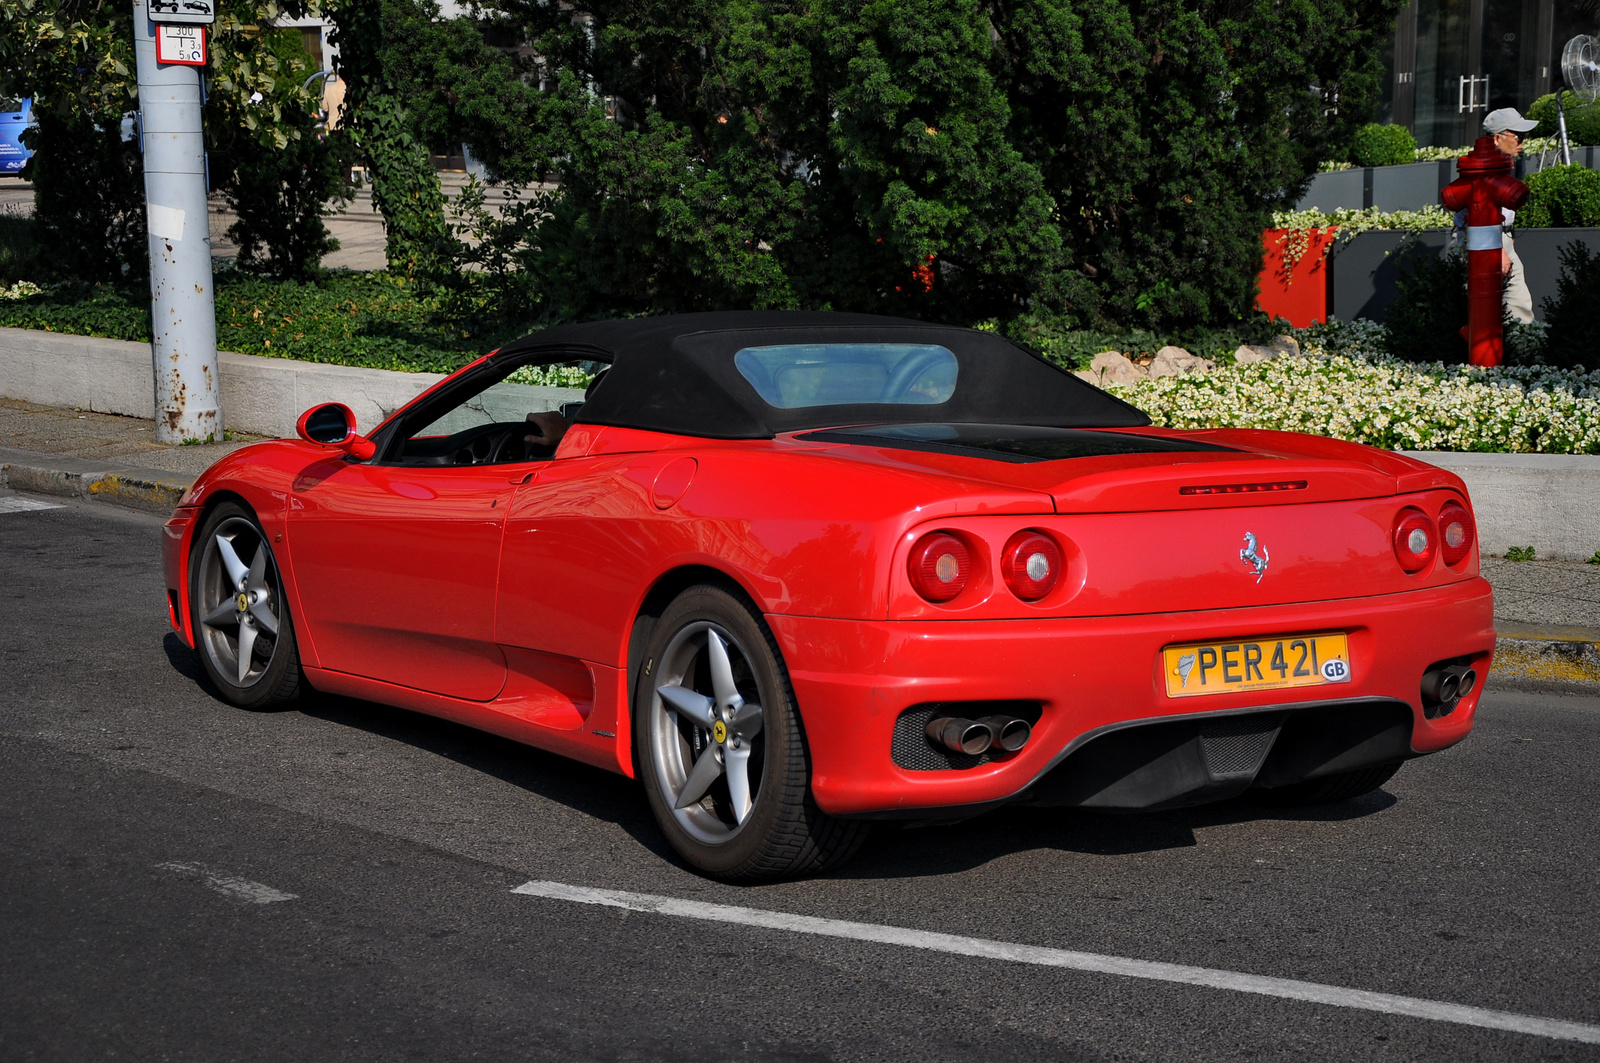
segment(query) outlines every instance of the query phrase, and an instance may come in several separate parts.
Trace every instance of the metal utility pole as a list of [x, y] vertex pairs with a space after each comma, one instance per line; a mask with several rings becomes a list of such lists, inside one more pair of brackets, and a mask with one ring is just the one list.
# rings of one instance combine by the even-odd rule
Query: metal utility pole
[[[172, 50], [184, 42], [174, 35], [185, 32], [192, 43], [196, 30], [189, 26], [159, 26], [151, 21], [146, 0], [133, 0], [140, 117], [149, 235], [156, 439], [163, 443], [221, 440], [223, 428], [218, 370], [213, 283], [201, 110], [201, 73], [193, 58], [204, 60], [204, 28], [198, 29], [199, 53]], [[162, 10], [177, 10], [177, 2], [154, 0]], [[158, 58], [158, 34], [165, 54]]]

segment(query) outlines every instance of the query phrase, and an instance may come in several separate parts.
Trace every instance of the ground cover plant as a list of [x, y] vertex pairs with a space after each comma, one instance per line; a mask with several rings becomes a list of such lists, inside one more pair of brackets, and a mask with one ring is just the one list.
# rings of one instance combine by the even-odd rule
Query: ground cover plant
[[1392, 449], [1511, 452], [1600, 453], [1600, 371], [1535, 365], [1493, 368], [1404, 362], [1387, 354], [1383, 325], [1362, 321], [1299, 330], [1302, 354], [1242, 365], [1220, 366], [1209, 373], [1149, 379], [1128, 387], [1108, 388], [1142, 409], [1158, 424], [1174, 428], [1247, 427], [1306, 432]]

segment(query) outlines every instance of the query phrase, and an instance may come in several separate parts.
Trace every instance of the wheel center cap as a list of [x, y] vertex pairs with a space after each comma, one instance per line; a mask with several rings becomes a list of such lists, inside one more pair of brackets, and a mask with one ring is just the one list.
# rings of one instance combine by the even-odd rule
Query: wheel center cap
[[248, 611], [249, 605], [249, 598], [248, 594], [244, 592], [240, 592], [237, 597], [237, 610], [242, 613]]
[[719, 720], [714, 723], [712, 730], [712, 734], [715, 741], [719, 744], [725, 743], [728, 735], [727, 726], [724, 721]]

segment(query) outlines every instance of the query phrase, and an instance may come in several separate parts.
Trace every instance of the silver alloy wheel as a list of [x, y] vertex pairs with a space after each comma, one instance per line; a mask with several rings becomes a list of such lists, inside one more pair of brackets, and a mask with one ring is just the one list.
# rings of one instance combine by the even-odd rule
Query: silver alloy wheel
[[699, 842], [716, 846], [735, 838], [750, 816], [759, 795], [764, 759], [762, 692], [746, 652], [728, 630], [707, 621], [695, 621], [676, 632], [656, 662], [648, 728], [649, 750], [665, 802], [679, 826]]
[[280, 649], [278, 605], [280, 585], [275, 563], [259, 528], [245, 517], [232, 517], [219, 524], [204, 547], [196, 587], [200, 641], [216, 672], [243, 690], [255, 686], [266, 674]]

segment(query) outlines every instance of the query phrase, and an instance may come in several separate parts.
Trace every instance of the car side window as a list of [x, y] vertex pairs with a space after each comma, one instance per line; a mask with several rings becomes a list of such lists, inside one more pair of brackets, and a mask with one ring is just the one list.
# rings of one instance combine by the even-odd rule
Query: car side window
[[549, 442], [552, 427], [556, 428], [556, 440], [585, 398], [585, 387], [606, 367], [603, 362], [573, 361], [540, 366], [522, 366], [442, 410], [421, 411], [418, 424], [408, 424], [392, 460], [405, 465], [464, 465], [508, 463], [548, 458], [554, 450], [554, 442]]

